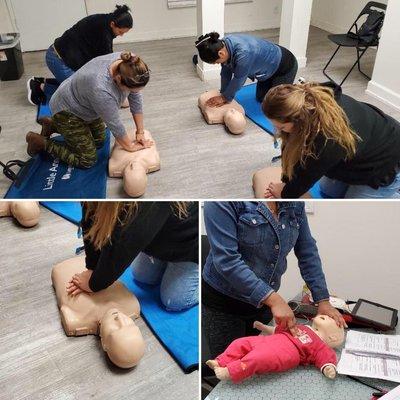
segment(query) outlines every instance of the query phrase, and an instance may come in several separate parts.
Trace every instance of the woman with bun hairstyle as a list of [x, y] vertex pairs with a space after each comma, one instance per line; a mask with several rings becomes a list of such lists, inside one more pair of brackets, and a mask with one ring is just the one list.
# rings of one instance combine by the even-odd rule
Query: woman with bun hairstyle
[[112, 13], [90, 15], [82, 19], [66, 31], [58, 38], [54, 42], [48, 49], [46, 53], [46, 64], [56, 79], [48, 79], [33, 77], [27, 81], [28, 93], [28, 100], [33, 104], [38, 104], [46, 98], [43, 91], [45, 82], [53, 84], [60, 84], [71, 75], [89, 61], [96, 57], [114, 52], [113, 51], [113, 41], [117, 36], [122, 36], [132, 28], [133, 20], [128, 5], [119, 6], [118, 4]]
[[296, 58], [288, 49], [270, 42], [265, 39], [243, 34], [230, 34], [220, 40], [218, 32], [211, 32], [198, 38], [195, 44], [202, 61], [211, 64], [221, 64], [221, 84], [220, 95], [208, 100], [207, 105], [214, 107], [219, 107], [233, 100], [238, 90], [240, 90], [248, 78], [257, 80], [256, 99], [261, 103], [267, 92], [276, 85], [294, 82], [298, 67]]
[[[265, 198], [297, 198], [308, 195], [308, 191], [318, 180], [324, 194], [333, 198], [398, 198], [400, 187], [400, 123], [372, 105], [358, 101], [349, 96], [343, 94], [340, 87], [332, 83], [307, 83], [294, 85], [281, 85], [270, 90], [262, 105], [264, 113], [271, 121], [279, 132], [282, 139], [282, 170], [271, 169], [271, 176], [266, 183]], [[281, 176], [281, 183], [276, 177]]]
[[[96, 150], [102, 147], [106, 137], [106, 124], [118, 143], [127, 151], [134, 152], [151, 146], [152, 142], [144, 139], [144, 130], [141, 91], [148, 82], [150, 77], [149, 68], [141, 58], [129, 52], [119, 52], [97, 57], [87, 63], [68, 79], [62, 83], [52, 97], [49, 103], [52, 115], [42, 126], [42, 134], [29, 132], [26, 137], [28, 145], [28, 154], [32, 156], [43, 151], [72, 166], [83, 168], [89, 168], [95, 164], [97, 159]], [[119, 113], [120, 105], [128, 98], [130, 110], [136, 127], [136, 135], [129, 135], [122, 122]], [[51, 134], [57, 132], [64, 137], [64, 143], [56, 142], [50, 139]]]

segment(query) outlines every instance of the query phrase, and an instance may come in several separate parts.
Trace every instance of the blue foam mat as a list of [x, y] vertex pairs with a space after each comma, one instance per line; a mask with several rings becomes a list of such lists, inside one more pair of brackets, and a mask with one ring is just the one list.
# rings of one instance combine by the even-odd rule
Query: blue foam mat
[[48, 209], [53, 212], [71, 222], [74, 224], [79, 226], [82, 218], [82, 210], [81, 203], [76, 201], [43, 201], [39, 203]]
[[[30, 160], [20, 173], [17, 180], [13, 182], [6, 194], [4, 198], [13, 199], [23, 198], [48, 199], [75, 199], [90, 198], [97, 199], [106, 197], [106, 189], [108, 166], [108, 162], [110, 150], [110, 131], [107, 129], [106, 141], [102, 148], [97, 151], [97, 163], [92, 167], [88, 169], [83, 169], [71, 167], [45, 153], [41, 153]], [[54, 138], [54, 140], [63, 141], [61, 136]]]
[[37, 120], [42, 117], [48, 116], [48, 117], [52, 115], [50, 110], [49, 103], [51, 97], [57, 89], [59, 87], [54, 85], [48, 84], [46, 83], [44, 88], [44, 92], [46, 96], [46, 103], [42, 104], [39, 105], [37, 111]]
[[142, 316], [146, 321], [153, 332], [171, 355], [176, 361], [186, 374], [198, 368], [199, 358], [199, 340], [198, 336], [199, 306], [195, 306], [187, 310], [180, 312], [170, 312], [165, 309], [161, 303], [159, 292], [159, 286], [140, 284], [133, 279], [131, 267], [127, 269], [119, 279], [129, 290], [135, 294], [140, 303]]
[[274, 136], [275, 128], [269, 120], [264, 114], [262, 110], [261, 105], [256, 99], [256, 84], [251, 84], [242, 87], [236, 94], [235, 99], [238, 103], [242, 105], [245, 110], [246, 116], [259, 126], [270, 134]]

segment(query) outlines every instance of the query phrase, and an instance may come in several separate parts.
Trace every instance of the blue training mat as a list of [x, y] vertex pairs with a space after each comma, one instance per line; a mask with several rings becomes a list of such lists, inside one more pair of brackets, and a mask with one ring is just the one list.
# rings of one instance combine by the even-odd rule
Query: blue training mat
[[261, 105], [256, 99], [256, 84], [251, 84], [242, 87], [236, 94], [235, 99], [245, 110], [246, 116], [263, 129], [269, 134], [274, 135], [275, 129], [272, 124], [264, 114], [262, 110]]
[[[4, 198], [13, 199], [23, 198], [48, 199], [75, 199], [90, 198], [97, 199], [106, 197], [106, 189], [108, 166], [108, 162], [110, 150], [110, 132], [107, 128], [106, 140], [102, 148], [97, 151], [97, 163], [92, 167], [88, 169], [83, 169], [71, 167], [47, 154], [41, 153], [32, 158], [28, 163], [20, 172], [17, 179], [12, 184]], [[59, 136], [53, 140], [63, 141], [63, 137]]]
[[46, 103], [42, 104], [39, 105], [37, 111], [37, 120], [42, 117], [46, 117], [44, 116], [50, 117], [51, 115], [50, 107], [49, 106], [49, 102], [51, 97], [54, 93], [57, 90], [58, 86], [45, 83], [44, 92], [46, 96]]
[[129, 290], [135, 294], [140, 303], [142, 316], [152, 330], [155, 335], [183, 370], [186, 374], [198, 368], [199, 357], [198, 340], [198, 331], [199, 309], [198, 305], [181, 312], [168, 312], [160, 302], [159, 286], [147, 285], [134, 281], [131, 268], [127, 268], [119, 279]]
[[79, 226], [82, 218], [82, 210], [81, 203], [76, 201], [43, 201], [39, 203], [48, 209], [53, 212], [71, 222], [74, 224]]

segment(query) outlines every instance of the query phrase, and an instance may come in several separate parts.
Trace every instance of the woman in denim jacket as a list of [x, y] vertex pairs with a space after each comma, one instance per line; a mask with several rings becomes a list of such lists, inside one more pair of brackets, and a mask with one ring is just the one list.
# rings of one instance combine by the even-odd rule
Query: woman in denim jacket
[[314, 300], [318, 305], [318, 313], [328, 315], [335, 319], [338, 325], [345, 326], [344, 321], [340, 313], [330, 305], [328, 291], [316, 243], [310, 232], [303, 202], [206, 202], [204, 208], [204, 220], [210, 246], [210, 250], [202, 274], [202, 324], [205, 346], [213, 357], [221, 353], [234, 339], [260, 333], [252, 327], [255, 320], [267, 322], [273, 318], [281, 328], [294, 332], [296, 320], [292, 311], [285, 300], [277, 292], [280, 286], [282, 274], [287, 270], [287, 255], [293, 249], [297, 258], [301, 275], [311, 291]]
[[282, 84], [290, 84], [294, 82], [298, 67], [296, 57], [287, 49], [261, 38], [243, 34], [230, 34], [219, 40], [219, 34], [214, 31], [198, 38], [195, 44], [202, 61], [211, 64], [221, 64], [221, 84], [220, 95], [208, 100], [207, 105], [214, 107], [219, 107], [233, 100], [238, 90], [242, 88], [248, 77], [252, 80], [257, 80], [256, 98], [258, 102], [262, 102], [267, 92], [273, 87]]

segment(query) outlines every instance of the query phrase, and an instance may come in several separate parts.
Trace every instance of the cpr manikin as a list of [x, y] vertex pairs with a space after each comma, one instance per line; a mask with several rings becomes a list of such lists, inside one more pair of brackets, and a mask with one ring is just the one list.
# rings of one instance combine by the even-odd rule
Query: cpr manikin
[[51, 273], [53, 286], [55, 290], [63, 328], [67, 336], [78, 336], [91, 334], [95, 335], [100, 334], [102, 346], [113, 363], [122, 368], [130, 368], [136, 365], [143, 356], [145, 347], [142, 335], [132, 319], [138, 318], [140, 314], [140, 306], [136, 297], [120, 282], [115, 282], [107, 288], [101, 291], [93, 293], [81, 293], [75, 296], [68, 295], [66, 287], [72, 276], [85, 270], [85, 257], [74, 257], [54, 266]]
[[228, 130], [233, 134], [241, 134], [245, 131], [246, 125], [245, 111], [241, 105], [234, 100], [220, 107], [211, 107], [206, 105], [206, 103], [210, 98], [221, 95], [218, 90], [212, 90], [204, 93], [198, 98], [198, 105], [205, 119], [208, 124], [225, 124]]
[[32, 227], [38, 224], [40, 216], [40, 210], [38, 202], [32, 201], [6, 201], [4, 202], [0, 202], [0, 217], [14, 217], [22, 227]]
[[[160, 158], [155, 143], [149, 148], [148, 148], [134, 152], [129, 152], [123, 149], [119, 144], [115, 143], [109, 161], [109, 176], [114, 177], [123, 178], [124, 191], [131, 197], [140, 197], [145, 193], [147, 185], [147, 174], [153, 172], [160, 170]], [[154, 141], [150, 133], [149, 131], [144, 130], [145, 139]]]
[[236, 383], [256, 374], [262, 374], [272, 372], [282, 372], [296, 367], [300, 365], [315, 365], [327, 378], [334, 379], [336, 375], [337, 356], [333, 349], [340, 346], [344, 340], [344, 329], [337, 326], [336, 322], [331, 317], [324, 315], [319, 315], [314, 318], [311, 326], [305, 325], [297, 325], [297, 335], [293, 336], [288, 332], [282, 330], [278, 327], [270, 327], [256, 321], [254, 326], [266, 335], [244, 337], [237, 339], [230, 344], [225, 351], [214, 360], [207, 361], [207, 365], [214, 370], [217, 377], [221, 380], [231, 380]]

